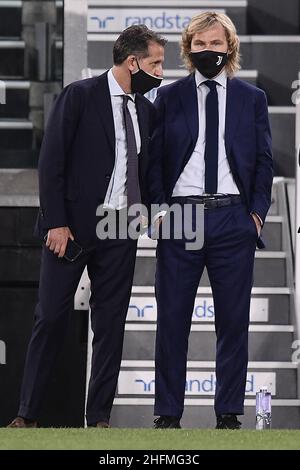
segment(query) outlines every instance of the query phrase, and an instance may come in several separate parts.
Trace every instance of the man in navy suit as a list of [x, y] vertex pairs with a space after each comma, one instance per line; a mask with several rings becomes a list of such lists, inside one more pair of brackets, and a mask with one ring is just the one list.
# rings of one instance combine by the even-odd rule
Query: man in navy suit
[[[117, 237], [101, 239], [96, 235], [97, 219], [96, 215], [97, 207], [101, 205], [109, 211], [113, 211], [118, 222], [131, 203], [147, 203], [147, 188], [145, 180], [148, 164], [148, 146], [155, 119], [155, 108], [142, 94], [161, 84], [165, 40], [144, 25], [128, 27], [117, 39], [113, 51], [114, 67], [99, 77], [75, 82], [65, 88], [57, 99], [51, 112], [42, 146], [39, 164], [40, 207], [36, 230], [42, 239], [47, 234], [46, 243], [43, 247], [39, 289], [39, 299], [35, 313], [35, 322], [27, 354], [18, 415], [9, 427], [36, 427], [42, 399], [56, 357], [64, 338], [76, 290], [83, 271], [86, 265], [91, 282], [91, 324], [94, 335], [93, 344], [92, 367], [88, 395], [86, 417], [88, 426], [108, 427], [120, 366], [125, 322], [133, 279], [137, 243], [136, 239]], [[73, 261], [75, 253], [68, 253], [69, 238], [82, 248], [80, 255]]]
[[[156, 364], [155, 414], [159, 416], [155, 421], [155, 428], [178, 428], [183, 411], [186, 380], [186, 368], [188, 341], [195, 298], [204, 267], [207, 268], [214, 300], [216, 337], [216, 379], [215, 410], [218, 428], [239, 429], [241, 424], [237, 419], [243, 412], [247, 368], [249, 312], [256, 244], [260, 248], [264, 247], [260, 232], [270, 205], [272, 181], [272, 161], [271, 138], [266, 97], [263, 91], [233, 76], [239, 67], [239, 40], [233, 23], [226, 15], [213, 12], [205, 12], [193, 18], [182, 36], [182, 57], [190, 72], [189, 76], [159, 89], [155, 105], [157, 109], [159, 121], [151, 143], [151, 159], [148, 176], [150, 199], [153, 204], [178, 204], [183, 208], [189, 204], [193, 211], [193, 231], [195, 223], [195, 208], [201, 203], [204, 214], [204, 242], [201, 249], [187, 250], [184, 236], [180, 239], [159, 237], [157, 251], [156, 290], [158, 317], [155, 360]], [[154, 216], [156, 227], [163, 231], [165, 214], [160, 211]]]

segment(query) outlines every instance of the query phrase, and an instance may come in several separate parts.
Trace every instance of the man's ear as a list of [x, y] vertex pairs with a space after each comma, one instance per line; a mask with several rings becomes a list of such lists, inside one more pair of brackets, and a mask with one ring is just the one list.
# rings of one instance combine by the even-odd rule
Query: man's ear
[[136, 71], [137, 67], [137, 63], [136, 58], [134, 55], [129, 55], [126, 60], [127, 65], [130, 72], [132, 72]]

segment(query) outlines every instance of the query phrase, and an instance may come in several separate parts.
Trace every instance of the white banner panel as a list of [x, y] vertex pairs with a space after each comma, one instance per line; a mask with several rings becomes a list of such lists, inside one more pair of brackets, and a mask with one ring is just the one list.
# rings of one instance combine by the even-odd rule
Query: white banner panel
[[[90, 8], [88, 15], [88, 33], [118, 33], [122, 31], [126, 28], [133, 25], [144, 24], [150, 29], [164, 33], [181, 33], [184, 28], [188, 25], [192, 17], [205, 10], [201, 9], [156, 8], [142, 8], [138, 9], [132, 8]], [[222, 9], [217, 9], [218, 12], [226, 12]]]
[[[156, 322], [157, 318], [157, 309], [155, 297], [146, 296], [148, 297], [131, 297], [127, 317], [127, 321], [152, 322]], [[214, 306], [212, 297], [196, 297], [192, 320], [194, 323], [199, 322], [214, 322]], [[255, 322], [267, 322], [269, 317], [268, 313], [269, 311], [269, 298], [251, 298], [250, 311], [250, 321]]]
[[[153, 395], [155, 391], [155, 372], [153, 371], [138, 370], [134, 371], [125, 371], [121, 370], [119, 375], [118, 386], [118, 395]], [[204, 395], [214, 395], [216, 387], [216, 379], [214, 371], [187, 371], [186, 387], [185, 391], [186, 395], [195, 395], [199, 396]], [[276, 394], [276, 373], [272, 372], [252, 372], [247, 374], [246, 391], [246, 395], [255, 395], [258, 390], [263, 386], [267, 386], [269, 391], [274, 395]]]

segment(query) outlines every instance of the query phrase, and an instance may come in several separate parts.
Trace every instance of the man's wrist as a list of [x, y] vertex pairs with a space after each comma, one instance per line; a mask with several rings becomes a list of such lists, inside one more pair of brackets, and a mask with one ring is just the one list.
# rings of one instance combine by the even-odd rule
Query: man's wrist
[[263, 225], [263, 222], [260, 216], [254, 211], [253, 212], [252, 210], [251, 215], [255, 217], [255, 219], [259, 222], [261, 229]]

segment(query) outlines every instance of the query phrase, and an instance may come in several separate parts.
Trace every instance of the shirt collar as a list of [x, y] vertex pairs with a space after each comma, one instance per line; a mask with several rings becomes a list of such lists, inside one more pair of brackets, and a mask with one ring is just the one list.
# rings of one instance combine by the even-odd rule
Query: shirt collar
[[[227, 74], [225, 70], [224, 70], [216, 77], [212, 79], [215, 81], [225, 89], [226, 89], [227, 85]], [[197, 69], [195, 72], [195, 79], [197, 88], [203, 83], [208, 80], [208, 79], [201, 74]]]
[[110, 94], [112, 96], [119, 96], [128, 95], [134, 102], [135, 100], [135, 94], [127, 94], [124, 92], [115, 78], [113, 74], [112, 69], [110, 69], [107, 76], [108, 78], [108, 82]]

